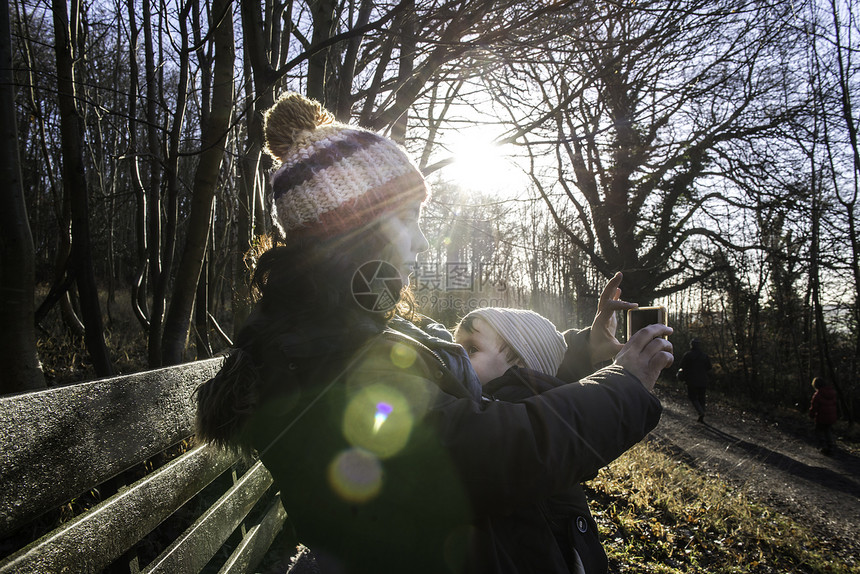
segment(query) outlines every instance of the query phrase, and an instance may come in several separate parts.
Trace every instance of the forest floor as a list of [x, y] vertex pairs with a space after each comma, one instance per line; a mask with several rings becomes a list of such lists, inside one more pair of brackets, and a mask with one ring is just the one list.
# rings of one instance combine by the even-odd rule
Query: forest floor
[[848, 427], [837, 427], [837, 448], [833, 456], [826, 456], [818, 450], [811, 421], [800, 413], [789, 411], [763, 412], [731, 405], [717, 399], [710, 402], [704, 423], [697, 422], [695, 412], [687, 399], [685, 390], [667, 385], [658, 385], [656, 392], [665, 406], [662, 419], [650, 437], [674, 456], [745, 491], [750, 498], [778, 511], [807, 526], [813, 532], [832, 541], [843, 559], [860, 559], [860, 444], [849, 440], [843, 431]]

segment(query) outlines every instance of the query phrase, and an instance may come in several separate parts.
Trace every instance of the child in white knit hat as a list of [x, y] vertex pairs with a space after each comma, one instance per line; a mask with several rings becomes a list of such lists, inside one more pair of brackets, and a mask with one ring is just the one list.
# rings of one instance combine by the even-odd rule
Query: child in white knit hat
[[472, 311], [461, 320], [454, 332], [456, 342], [464, 347], [468, 354], [473, 367], [482, 385], [486, 385], [491, 381], [501, 376], [511, 367], [521, 367], [555, 376], [564, 356], [567, 346], [563, 336], [548, 319], [532, 311], [506, 308], [483, 308]]
[[[455, 340], [464, 347], [483, 388], [483, 394], [489, 400], [518, 402], [581, 378], [561, 365], [575, 362], [576, 349], [583, 347], [576, 338], [588, 336], [586, 331], [571, 330], [562, 335], [548, 319], [532, 311], [506, 308], [481, 308], [468, 313], [454, 329]], [[599, 539], [596, 522], [590, 512], [585, 494], [581, 486], [573, 485], [549, 498], [539, 511], [529, 507], [515, 510], [506, 517], [497, 519], [494, 524], [496, 536], [509, 544], [531, 546], [528, 524], [537, 529], [549, 523], [571, 573], [579, 574], [606, 574], [608, 561]], [[569, 342], [571, 356], [566, 357]]]

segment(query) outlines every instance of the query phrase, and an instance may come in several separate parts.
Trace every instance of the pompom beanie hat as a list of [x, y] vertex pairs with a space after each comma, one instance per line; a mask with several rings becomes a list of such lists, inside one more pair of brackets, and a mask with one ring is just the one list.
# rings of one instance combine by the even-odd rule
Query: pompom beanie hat
[[326, 239], [340, 236], [363, 227], [384, 214], [403, 208], [411, 201], [424, 201], [427, 196], [427, 186], [419, 170], [400, 147], [391, 140], [368, 130], [339, 123], [317, 102], [296, 93], [285, 93], [264, 115], [265, 149], [279, 165], [271, 177], [273, 220], [287, 239], [302, 237]]
[[548, 319], [533, 311], [504, 308], [481, 308], [471, 312], [463, 319], [477, 317], [492, 327], [500, 336], [522, 359], [527, 368], [553, 376], [557, 374], [567, 348], [564, 337]]

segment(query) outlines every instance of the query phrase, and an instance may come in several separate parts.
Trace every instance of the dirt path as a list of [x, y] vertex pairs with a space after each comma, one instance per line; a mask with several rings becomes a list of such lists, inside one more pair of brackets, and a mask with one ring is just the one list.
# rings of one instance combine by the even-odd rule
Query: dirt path
[[811, 531], [834, 539], [839, 552], [838, 559], [860, 565], [860, 452], [839, 442], [835, 456], [828, 457], [818, 451], [811, 430], [811, 422], [790, 414], [781, 415], [766, 415], [715, 403], [709, 405], [704, 424], [696, 422], [695, 414], [682, 390], [658, 387], [657, 393], [664, 405], [664, 412], [660, 423], [651, 437], [705, 471], [716, 474], [745, 490], [750, 496], [791, 517], [800, 523], [812, 524]]

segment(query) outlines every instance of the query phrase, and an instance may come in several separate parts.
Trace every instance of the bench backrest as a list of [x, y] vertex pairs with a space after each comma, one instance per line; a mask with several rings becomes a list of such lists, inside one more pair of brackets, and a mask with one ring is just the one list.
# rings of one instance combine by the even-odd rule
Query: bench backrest
[[[190, 447], [195, 409], [192, 394], [198, 385], [218, 372], [222, 359], [211, 360], [0, 398], [0, 557], [0, 573], [93, 572], [112, 571], [177, 573], [206, 571], [251, 572], [284, 524], [285, 513], [278, 498], [271, 491], [272, 477], [260, 463], [247, 469], [231, 455], [208, 446]], [[84, 498], [94, 501], [90, 509], [56, 526], [57, 509]], [[138, 475], [167, 458], [171, 459], [135, 481]]]

